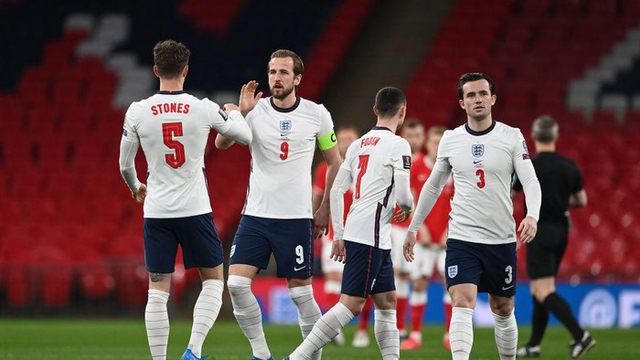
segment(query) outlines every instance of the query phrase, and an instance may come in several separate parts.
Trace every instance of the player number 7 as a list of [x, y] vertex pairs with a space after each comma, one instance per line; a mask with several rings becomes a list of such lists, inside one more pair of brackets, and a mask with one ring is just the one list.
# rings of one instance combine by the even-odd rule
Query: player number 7
[[358, 168], [360, 170], [357, 177], [355, 193], [355, 198], [358, 199], [360, 198], [361, 180], [364, 174], [366, 173], [369, 159], [369, 155], [359, 155], [359, 159]]

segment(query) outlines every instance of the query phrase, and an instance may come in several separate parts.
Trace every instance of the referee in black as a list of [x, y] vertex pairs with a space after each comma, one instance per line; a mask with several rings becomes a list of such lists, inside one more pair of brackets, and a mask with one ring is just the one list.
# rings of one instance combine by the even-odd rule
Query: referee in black
[[[518, 357], [539, 357], [541, 352], [540, 344], [546, 329], [550, 311], [568, 329], [574, 339], [571, 344], [570, 354], [571, 358], [579, 358], [595, 345], [596, 341], [589, 333], [580, 327], [567, 302], [556, 292], [555, 279], [568, 243], [569, 224], [568, 207], [584, 207], [587, 203], [587, 196], [582, 184], [582, 176], [576, 164], [571, 160], [561, 156], [555, 152], [558, 135], [558, 125], [552, 117], [544, 115], [537, 118], [532, 125], [532, 137], [534, 141], [537, 155], [532, 161], [542, 190], [542, 202], [538, 224], [538, 231], [534, 240], [528, 244], [526, 253], [528, 274], [533, 301], [532, 332], [530, 340], [516, 352]], [[522, 187], [517, 178], [514, 183], [514, 191], [521, 191]]]

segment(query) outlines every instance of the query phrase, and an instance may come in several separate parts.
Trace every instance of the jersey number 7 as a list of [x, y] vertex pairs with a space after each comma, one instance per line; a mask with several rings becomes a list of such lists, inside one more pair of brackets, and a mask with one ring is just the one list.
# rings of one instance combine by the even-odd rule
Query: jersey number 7
[[163, 141], [165, 145], [169, 148], [174, 150], [176, 152], [173, 154], [165, 154], [165, 159], [168, 165], [176, 169], [180, 167], [184, 164], [186, 159], [184, 145], [180, 142], [174, 139], [174, 135], [176, 137], [183, 136], [183, 124], [180, 122], [175, 122], [173, 123], [166, 123], [162, 124], [163, 137]]
[[366, 173], [369, 159], [369, 155], [359, 155], [359, 159], [358, 168], [360, 170], [357, 176], [356, 186], [355, 193], [355, 198], [359, 200], [360, 196], [361, 180], [364, 174]]

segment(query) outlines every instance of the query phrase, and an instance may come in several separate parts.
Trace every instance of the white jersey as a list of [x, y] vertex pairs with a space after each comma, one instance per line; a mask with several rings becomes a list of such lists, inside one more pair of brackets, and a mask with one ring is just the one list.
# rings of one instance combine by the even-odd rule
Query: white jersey
[[[212, 211], [205, 177], [204, 154], [211, 128], [224, 132], [232, 128], [232, 122], [217, 104], [207, 99], [200, 100], [182, 91], [174, 92], [161, 91], [151, 97], [131, 104], [125, 115], [122, 143], [136, 144], [132, 151], [134, 157], [138, 142], [142, 146], [148, 166], [147, 181], [147, 194], [144, 204], [144, 218], [174, 218], [201, 215]], [[245, 121], [238, 111], [232, 111], [230, 118], [239, 118], [236, 123]], [[121, 169], [123, 158], [128, 157], [131, 162], [131, 154], [121, 154]], [[246, 132], [245, 141], [251, 135], [245, 122]]]
[[299, 97], [291, 108], [285, 109], [276, 107], [272, 97], [260, 99], [255, 107], [246, 117], [253, 134], [253, 139], [250, 148], [252, 158], [250, 178], [245, 205], [242, 214], [267, 218], [288, 219], [313, 218], [312, 209], [312, 185], [311, 168], [317, 140], [329, 135], [334, 146], [336, 142], [333, 132], [333, 123], [330, 114], [324, 106]]
[[367, 245], [386, 250], [391, 249], [391, 220], [395, 210], [396, 202], [396, 192], [394, 184], [394, 175], [399, 172], [406, 173], [407, 179], [406, 185], [408, 193], [408, 179], [411, 166], [411, 150], [407, 141], [393, 133], [390, 129], [382, 127], [374, 127], [373, 129], [351, 144], [347, 151], [341, 170], [346, 170], [350, 172], [352, 180], [355, 184], [353, 202], [347, 216], [342, 239]]
[[[516, 242], [516, 232], [511, 193], [512, 176], [515, 173], [526, 178], [528, 184], [537, 185], [537, 180], [524, 138], [519, 129], [508, 126], [500, 122], [494, 122], [487, 130], [480, 132], [472, 131], [466, 124], [445, 132], [440, 142], [437, 159], [432, 175], [436, 177], [440, 187], [443, 183], [442, 178], [452, 171], [455, 189], [451, 207], [448, 238], [478, 243], [495, 244]], [[538, 183], [537, 196], [534, 185], [527, 194], [527, 204], [531, 206], [528, 215], [538, 218], [540, 201], [534, 202], [540, 196]], [[424, 210], [419, 203], [409, 231], [416, 231]], [[430, 201], [430, 191], [426, 184], [420, 197], [426, 193], [425, 201]], [[427, 183], [432, 187], [434, 182], [430, 177]]]

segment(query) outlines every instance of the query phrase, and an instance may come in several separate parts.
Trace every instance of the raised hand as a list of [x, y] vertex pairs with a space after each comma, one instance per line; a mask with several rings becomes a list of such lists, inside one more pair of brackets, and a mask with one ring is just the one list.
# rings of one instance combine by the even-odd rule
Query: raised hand
[[259, 83], [254, 80], [252, 80], [247, 83], [243, 85], [240, 94], [239, 100], [239, 104], [240, 110], [243, 116], [246, 116], [256, 105], [263, 94], [263, 92], [258, 92], [256, 95], [255, 92]]

